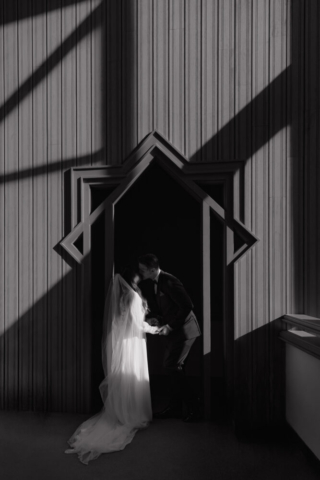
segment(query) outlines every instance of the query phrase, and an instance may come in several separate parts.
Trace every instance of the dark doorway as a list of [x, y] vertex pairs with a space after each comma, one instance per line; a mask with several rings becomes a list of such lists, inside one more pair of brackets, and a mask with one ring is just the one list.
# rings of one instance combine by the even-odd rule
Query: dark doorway
[[[158, 256], [161, 268], [176, 276], [182, 281], [194, 304], [195, 312], [201, 323], [202, 313], [201, 280], [201, 226], [200, 203], [196, 200], [168, 174], [159, 165], [151, 165], [141, 176], [117, 204], [115, 208], [115, 271], [119, 270], [125, 264], [135, 262], [138, 256], [144, 253], [154, 253]], [[162, 385], [164, 379], [162, 366], [165, 338], [161, 337], [148, 335], [148, 354], [149, 368], [153, 398], [156, 391], [165, 394], [165, 389]], [[201, 341], [197, 340], [187, 366], [195, 377], [201, 378]]]
[[200, 204], [191, 195], [160, 167], [156, 165], [152, 165], [145, 171], [125, 195], [120, 199], [115, 208], [115, 272], [128, 263], [134, 262], [141, 253], [153, 252], [158, 256], [162, 269], [171, 273], [181, 279], [192, 299], [199, 315], [202, 303], [200, 282], [201, 283], [201, 225]]
[[[147, 169], [115, 205], [114, 264], [117, 273], [126, 265], [134, 262], [141, 253], [155, 253], [159, 258], [161, 268], [175, 275], [182, 281], [194, 304], [194, 309], [202, 329], [202, 247], [201, 204], [192, 196], [160, 166], [153, 164]], [[104, 285], [104, 256], [105, 233], [104, 214], [92, 225], [91, 245], [93, 325], [92, 330], [92, 389], [93, 411], [102, 407], [98, 388], [103, 376], [101, 364], [101, 341], [103, 310], [107, 286]], [[212, 300], [212, 322], [219, 323], [219, 328], [213, 327], [213, 375], [220, 378], [223, 374], [223, 338], [221, 338], [223, 321], [223, 225], [213, 217], [211, 223], [211, 232], [212, 246], [211, 250]], [[149, 370], [153, 397], [166, 395], [166, 379], [162, 367], [165, 337], [147, 335]], [[195, 386], [201, 392], [202, 366], [202, 340], [200, 336], [192, 349], [187, 365], [187, 371]], [[105, 196], [99, 191], [96, 200], [98, 204]], [[220, 194], [221, 184], [215, 193]], [[213, 406], [217, 407], [215, 394]], [[95, 201], [95, 191], [93, 195]]]
[[[105, 273], [104, 269], [105, 249], [105, 217], [102, 213], [91, 227], [91, 299], [92, 303], [91, 312], [92, 317], [91, 324], [91, 397], [92, 411], [95, 412], [101, 409], [102, 402], [99, 390], [99, 386], [104, 377], [104, 374], [102, 366], [101, 345], [104, 305], [108, 286], [105, 285]], [[98, 197], [101, 193], [98, 190]]]
[[224, 268], [225, 264], [224, 235], [225, 229], [224, 225], [212, 211], [210, 217], [210, 228], [211, 248], [210, 265], [211, 287], [211, 383], [211, 406], [212, 418], [216, 421], [225, 417], [227, 413], [226, 408], [225, 376], [224, 369]]

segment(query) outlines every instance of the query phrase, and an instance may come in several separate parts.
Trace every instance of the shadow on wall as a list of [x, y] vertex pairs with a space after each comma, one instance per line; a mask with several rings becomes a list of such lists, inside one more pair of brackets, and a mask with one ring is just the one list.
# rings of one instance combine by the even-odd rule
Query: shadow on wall
[[[86, 368], [81, 359], [83, 355], [82, 349], [84, 341], [82, 334], [81, 321], [79, 321], [74, 332], [63, 312], [64, 287], [77, 279], [80, 286], [80, 267], [72, 259], [73, 269], [45, 295], [40, 299], [8, 329], [4, 333], [1, 338], [1, 368], [3, 379], [3, 388], [1, 398], [1, 408], [12, 409], [44, 411], [87, 411], [87, 407], [84, 403], [83, 394], [85, 387], [81, 381], [83, 377], [80, 367]], [[72, 307], [79, 313], [74, 297]]]
[[235, 398], [234, 407], [235, 426], [237, 434], [241, 435], [270, 426], [281, 426], [285, 419], [285, 355], [284, 344], [279, 339], [279, 334], [283, 327], [281, 319], [277, 319], [235, 340], [235, 375], [234, 394]]
[[[2, 15], [0, 18], [0, 25], [17, 21], [20, 21], [31, 16], [43, 15], [50, 12], [55, 10], [61, 8], [61, 4], [62, 0], [48, 0], [44, 1], [38, 0], [32, 0], [32, 12], [30, 7], [22, 5], [28, 3], [23, 0], [20, 0], [21, 8], [17, 9], [15, 5], [8, 12], [5, 18]], [[63, 7], [65, 8], [72, 5], [85, 2], [88, 0], [63, 0]]]
[[[72, 49], [94, 30], [102, 25], [103, 15], [102, 4], [100, 4], [60, 45], [49, 56], [32, 74], [32, 75], [23, 82], [19, 87], [5, 102], [0, 108], [0, 123], [13, 110], [45, 79], [56, 66], [62, 62]], [[34, 11], [28, 6], [28, 2], [21, 2], [21, 7], [18, 11], [14, 6], [14, 2], [12, 2], [12, 8], [7, 10], [4, 16], [5, 22], [20, 21], [19, 13], [26, 17], [30, 17], [34, 15]], [[54, 2], [59, 9], [58, 2]], [[69, 1], [69, 4], [78, 3]], [[39, 4], [34, 2], [36, 7]], [[41, 6], [43, 6], [41, 1]]]
[[[0, 337], [0, 408], [47, 411], [86, 412], [90, 410], [91, 395], [90, 390], [90, 346], [86, 341], [90, 327], [82, 310], [83, 284], [82, 269], [57, 246], [50, 246], [53, 240], [49, 239], [48, 248], [54, 250], [46, 260], [49, 268], [56, 252], [63, 258], [53, 262], [60, 273], [64, 261], [73, 269], [54, 285], [50, 284], [51, 272], [47, 276], [51, 287], [43, 297], [37, 298], [33, 305], [11, 324]], [[101, 59], [95, 60], [101, 67], [102, 76], [97, 84], [108, 86], [103, 92], [98, 92], [102, 98], [101, 117], [98, 123], [104, 144], [99, 150], [86, 155], [56, 160], [50, 163], [28, 168], [0, 176], [1, 185], [19, 181], [62, 172], [73, 167], [98, 163], [105, 159], [108, 148], [106, 130], [113, 133], [121, 145], [122, 131], [121, 115], [130, 119], [132, 89], [130, 70], [133, 45], [129, 46], [132, 34], [132, 2], [109, 2], [101, 1], [90, 13], [23, 83], [0, 106], [0, 121], [4, 121], [14, 110], [19, 108], [24, 99], [32, 95], [37, 86], [46, 81], [51, 72], [85, 39], [98, 29], [101, 43]], [[65, 7], [84, 3], [84, 1], [36, 0], [28, 2], [0, 3], [0, 23], [7, 24], [40, 15], [45, 15], [57, 9], [63, 13]], [[55, 211], [50, 213], [64, 222], [64, 236], [71, 231], [69, 172], [65, 172], [65, 212]], [[106, 113], [107, 109], [111, 114], [117, 109], [119, 121], [111, 123]], [[126, 51], [119, 40], [123, 32], [127, 40]], [[118, 78], [121, 70], [125, 73], [124, 80]], [[122, 94], [125, 94], [126, 102], [121, 105]], [[118, 62], [115, 66], [114, 58], [118, 55]], [[95, 101], [96, 90], [90, 101]], [[49, 15], [43, 21], [50, 23]], [[119, 162], [119, 156], [114, 157]]]
[[[87, 411], [91, 407], [81, 399], [89, 385], [81, 382], [86, 368], [90, 368], [81, 358], [86, 339], [82, 336], [84, 327], [76, 321], [71, 326], [67, 317], [62, 310], [79, 312], [81, 297], [81, 269], [71, 261], [72, 271], [39, 300], [2, 335], [1, 346], [3, 350], [1, 370], [4, 374], [5, 397], [1, 399], [1, 407], [42, 410]], [[292, 205], [293, 235], [298, 239], [294, 244], [292, 263], [296, 266], [292, 296], [298, 297], [297, 305], [302, 305], [301, 280], [301, 234], [304, 220], [295, 193], [303, 194], [302, 178], [304, 153], [301, 146], [304, 125], [299, 116], [303, 107], [303, 91], [305, 83], [314, 88], [317, 77], [312, 75], [312, 69], [303, 71], [303, 60], [306, 54], [303, 34], [307, 29], [307, 21], [304, 12], [304, 2], [292, 2], [293, 27], [291, 56], [294, 63], [283, 72], [241, 111], [202, 148], [202, 158], [206, 158], [206, 152], [210, 148], [216, 158], [233, 158], [246, 160], [284, 127], [291, 126], [292, 190], [290, 201]], [[247, 334], [235, 341], [235, 421], [245, 427], [276, 418], [283, 418], [283, 392], [281, 386], [283, 358], [278, 338], [279, 324], [276, 320]], [[42, 74], [40, 69], [33, 81], [25, 84], [21, 94], [15, 93], [1, 112], [8, 112], [17, 104]], [[77, 284], [78, 297], [68, 298], [68, 291], [64, 288], [71, 283]], [[252, 135], [254, 124], [262, 124], [259, 133], [253, 142]], [[310, 64], [317, 50], [308, 52]], [[273, 105], [281, 105], [281, 109], [268, 107], [270, 98]], [[106, 101], [111, 92], [106, 89]], [[309, 9], [318, 7], [313, 3]], [[230, 156], [230, 148], [235, 149]]]

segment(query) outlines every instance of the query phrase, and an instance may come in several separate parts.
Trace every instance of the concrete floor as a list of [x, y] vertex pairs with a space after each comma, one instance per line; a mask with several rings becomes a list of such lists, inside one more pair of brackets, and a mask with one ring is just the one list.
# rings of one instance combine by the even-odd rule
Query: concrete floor
[[204, 479], [227, 480], [245, 479], [250, 480], [274, 480], [288, 478], [292, 480], [320, 480], [319, 465], [305, 454], [296, 438], [289, 432], [277, 439], [246, 443], [238, 440], [229, 425], [202, 422], [195, 424], [186, 424], [177, 419], [163, 420], [156, 420], [145, 430], [138, 432], [133, 441], [123, 451], [110, 454], [104, 454], [87, 466], [79, 462], [76, 455], [67, 455], [63, 453], [67, 446], [66, 441], [81, 422], [89, 416], [76, 414], [53, 414], [43, 415], [26, 412], [0, 412], [0, 477], [4, 480], [30, 479], [35, 480], [71, 480], [94, 479], [171, 480], [200, 480]]

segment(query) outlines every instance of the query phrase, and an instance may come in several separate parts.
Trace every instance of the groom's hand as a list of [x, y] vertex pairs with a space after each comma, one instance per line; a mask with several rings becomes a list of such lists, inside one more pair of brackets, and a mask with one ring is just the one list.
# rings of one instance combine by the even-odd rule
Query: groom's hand
[[161, 329], [160, 327], [158, 334], [159, 332], [159, 335], [165, 335], [165, 336], [169, 334], [171, 330], [166, 324], [165, 327], [164, 325]]
[[155, 326], [159, 327], [160, 325], [160, 323], [158, 319], [154, 318], [148, 318], [147, 320], [149, 324], [149, 325], [154, 326]]

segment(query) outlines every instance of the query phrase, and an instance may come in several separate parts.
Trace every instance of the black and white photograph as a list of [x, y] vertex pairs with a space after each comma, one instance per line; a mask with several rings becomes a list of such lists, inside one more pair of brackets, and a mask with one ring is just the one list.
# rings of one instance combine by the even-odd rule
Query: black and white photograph
[[0, 475], [2, 480], [209, 480], [316, 480], [320, 478], [320, 0], [0, 0]]

